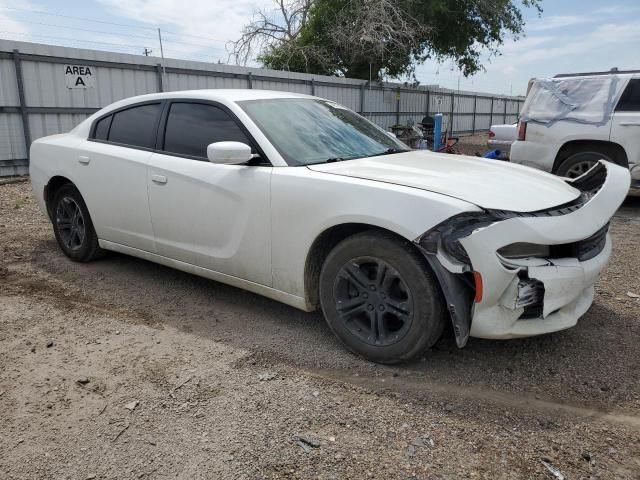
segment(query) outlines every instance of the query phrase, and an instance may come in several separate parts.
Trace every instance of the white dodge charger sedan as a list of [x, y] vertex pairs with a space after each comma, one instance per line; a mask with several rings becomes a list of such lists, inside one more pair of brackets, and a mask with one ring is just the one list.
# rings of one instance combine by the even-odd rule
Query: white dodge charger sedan
[[459, 347], [463, 347], [469, 337], [504, 339], [536, 335], [573, 327], [594, 301], [594, 286], [612, 251], [607, 224], [629, 190], [629, 170], [603, 161], [577, 179], [564, 179], [526, 167], [477, 158], [409, 150], [393, 136], [347, 108], [325, 99], [290, 93], [252, 90], [198, 90], [147, 95], [119, 101], [89, 117], [69, 133], [41, 138], [31, 146], [31, 181], [39, 204], [51, 220], [60, 249], [72, 260], [88, 262], [111, 250], [135, 256], [258, 293], [309, 312], [320, 306], [332, 331], [351, 350], [375, 362], [394, 363], [417, 357], [437, 341], [450, 321]]

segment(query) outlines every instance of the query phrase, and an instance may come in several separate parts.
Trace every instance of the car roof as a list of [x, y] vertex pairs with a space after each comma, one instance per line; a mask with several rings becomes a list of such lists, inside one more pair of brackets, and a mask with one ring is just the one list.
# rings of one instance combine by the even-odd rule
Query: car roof
[[289, 92], [252, 89], [200, 89], [196, 90], [191, 90], [177, 91], [149, 94], [126, 98], [126, 104], [148, 101], [175, 98], [182, 98], [197, 99], [217, 101], [230, 101], [235, 102], [249, 100], [286, 98], [317, 98], [307, 95]]
[[119, 100], [103, 108], [92, 115], [72, 130], [81, 136], [88, 134], [88, 129], [94, 120], [117, 110], [145, 102], [150, 102], [167, 99], [209, 100], [223, 103], [265, 99], [296, 98], [318, 99], [318, 97], [296, 93], [281, 91], [277, 91], [253, 89], [199, 89], [197, 90], [173, 91], [168, 92], [148, 94], [130, 97]]

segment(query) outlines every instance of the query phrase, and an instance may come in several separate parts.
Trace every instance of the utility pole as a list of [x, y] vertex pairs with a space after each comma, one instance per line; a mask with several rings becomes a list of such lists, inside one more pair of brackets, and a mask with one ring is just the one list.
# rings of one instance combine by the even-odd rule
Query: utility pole
[[162, 61], [162, 65], [163, 77], [166, 73], [165, 66], [165, 60], [163, 50], [163, 46], [161, 32], [160, 28], [157, 28], [158, 32], [159, 42], [161, 54]]
[[148, 55], [152, 53], [152, 50], [146, 47], [145, 47], [143, 52], [145, 56], [150, 56]]

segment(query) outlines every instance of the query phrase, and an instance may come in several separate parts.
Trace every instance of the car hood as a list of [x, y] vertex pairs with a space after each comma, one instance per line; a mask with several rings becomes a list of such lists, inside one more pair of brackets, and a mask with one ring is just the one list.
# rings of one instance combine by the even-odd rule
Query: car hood
[[519, 165], [476, 157], [436, 153], [418, 150], [402, 153], [308, 166], [313, 171], [364, 179], [417, 188], [457, 198], [474, 204], [482, 208], [526, 212], [538, 211], [570, 202], [580, 196], [580, 191], [572, 187], [559, 177], [537, 170]]

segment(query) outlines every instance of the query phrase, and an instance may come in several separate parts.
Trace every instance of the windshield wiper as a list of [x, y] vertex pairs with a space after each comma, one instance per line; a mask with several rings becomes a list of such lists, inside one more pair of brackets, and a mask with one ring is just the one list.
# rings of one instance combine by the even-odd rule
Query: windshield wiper
[[368, 157], [372, 157], [386, 155], [400, 153], [408, 152], [412, 150], [406, 149], [389, 148], [383, 152], [370, 155], [366, 156]]
[[360, 158], [366, 158], [384, 155], [399, 153], [408, 152], [412, 150], [406, 149], [402, 149], [390, 148], [382, 152], [369, 155], [359, 156], [361, 155], [346, 157], [332, 157], [321, 161], [310, 163], [304, 165], [314, 165], [328, 163], [332, 163], [344, 161], [349, 160], [354, 160]]
[[389, 148], [386, 150], [381, 155], [393, 154], [406, 152], [411, 151], [408, 149]]
[[314, 162], [311, 162], [302, 164], [302, 165], [307, 166], [312, 165], [316, 165], [328, 163], [332, 163], [352, 159], [350, 158], [336, 157], [332, 157], [327, 159]]

